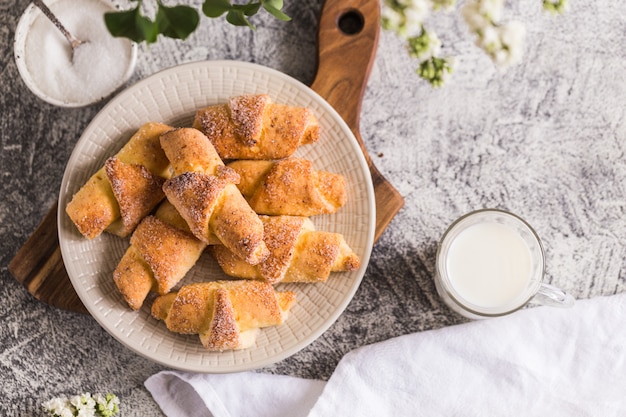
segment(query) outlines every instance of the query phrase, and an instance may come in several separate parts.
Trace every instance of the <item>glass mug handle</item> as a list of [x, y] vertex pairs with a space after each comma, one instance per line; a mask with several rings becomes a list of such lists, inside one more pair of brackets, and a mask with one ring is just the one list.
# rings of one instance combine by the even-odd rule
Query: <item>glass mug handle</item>
[[542, 283], [537, 293], [533, 298], [533, 301], [543, 305], [557, 307], [568, 308], [574, 306], [575, 299], [569, 294], [557, 287], [548, 284]]

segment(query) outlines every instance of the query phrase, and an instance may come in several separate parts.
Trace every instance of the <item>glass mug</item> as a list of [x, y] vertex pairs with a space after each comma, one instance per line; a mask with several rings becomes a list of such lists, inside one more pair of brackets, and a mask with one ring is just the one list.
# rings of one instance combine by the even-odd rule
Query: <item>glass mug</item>
[[453, 222], [444, 234], [439, 244], [436, 259], [436, 271], [435, 282], [438, 293], [451, 309], [467, 318], [478, 319], [505, 315], [520, 309], [531, 301], [546, 305], [562, 307], [571, 307], [574, 303], [574, 298], [559, 288], [543, 283], [545, 263], [543, 246], [537, 234], [528, 223], [518, 216], [502, 210], [494, 209], [483, 209], [468, 213]]

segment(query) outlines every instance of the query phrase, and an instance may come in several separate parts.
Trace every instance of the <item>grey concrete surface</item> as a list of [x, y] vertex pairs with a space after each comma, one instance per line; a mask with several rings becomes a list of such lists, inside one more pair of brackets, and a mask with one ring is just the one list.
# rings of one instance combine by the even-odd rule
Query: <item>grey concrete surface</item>
[[[438, 30], [446, 52], [455, 55], [460, 63], [449, 86], [435, 91], [413, 73], [417, 63], [406, 55], [402, 41], [383, 31], [362, 108], [361, 133], [376, 165], [406, 199], [406, 205], [373, 249], [372, 259], [360, 288], [340, 319], [314, 343], [286, 360], [259, 371], [327, 380], [341, 356], [354, 348], [404, 334], [458, 324], [464, 320], [447, 309], [436, 294], [432, 280], [437, 241], [450, 222], [466, 212], [483, 207], [506, 208], [526, 218], [543, 238], [547, 257], [547, 281], [564, 288], [579, 299], [622, 292], [626, 287], [626, 165], [623, 158], [626, 148], [626, 6], [618, 0], [572, 1], [569, 13], [557, 18], [542, 14], [540, 0], [509, 1], [504, 17], [518, 19], [528, 25], [524, 61], [502, 75], [473, 43], [458, 13], [433, 16], [428, 25]], [[34, 97], [20, 79], [13, 56], [13, 32], [28, 0], [1, 1], [0, 6], [0, 269], [0, 415], [41, 416], [40, 403], [59, 394], [113, 391], [121, 398], [123, 416], [161, 415], [142, 382], [163, 368], [135, 354], [107, 334], [91, 317], [59, 310], [35, 301], [9, 273], [7, 265], [57, 198], [65, 165], [79, 136], [104, 103], [78, 109], [57, 108]], [[185, 42], [167, 40], [139, 49], [137, 69], [129, 85], [157, 71], [184, 62], [207, 59], [232, 59], [253, 62], [275, 68], [309, 84], [314, 79], [316, 60], [316, 24], [322, 1], [286, 1], [292, 23], [281, 23], [261, 15], [256, 32], [203, 18], [200, 29]]]

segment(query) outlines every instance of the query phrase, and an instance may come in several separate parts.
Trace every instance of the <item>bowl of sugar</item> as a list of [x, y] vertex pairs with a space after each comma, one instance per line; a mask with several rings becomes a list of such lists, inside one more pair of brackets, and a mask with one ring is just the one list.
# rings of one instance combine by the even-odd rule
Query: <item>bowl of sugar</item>
[[36, 96], [49, 103], [63, 107], [81, 107], [96, 103], [110, 96], [127, 82], [133, 73], [136, 62], [137, 45], [126, 38], [114, 38], [108, 31], [104, 22], [104, 12], [115, 10], [112, 3], [106, 0], [47, 0], [48, 7], [71, 34], [77, 38], [86, 41], [72, 52], [70, 44], [64, 36], [36, 5], [30, 4], [20, 19], [16, 28], [14, 44], [14, 54], [19, 73], [26, 85]]

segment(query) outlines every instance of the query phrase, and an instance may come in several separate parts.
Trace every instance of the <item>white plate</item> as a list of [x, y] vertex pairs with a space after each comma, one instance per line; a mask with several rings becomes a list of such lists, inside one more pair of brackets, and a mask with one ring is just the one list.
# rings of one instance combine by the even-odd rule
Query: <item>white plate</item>
[[[87, 127], [73, 151], [64, 174], [60, 191], [58, 220], [60, 248], [69, 277], [80, 298], [94, 318], [114, 337], [137, 353], [169, 367], [183, 370], [217, 373], [242, 371], [266, 366], [292, 355], [312, 342], [331, 326], [345, 309], [359, 286], [368, 263], [374, 238], [375, 210], [372, 181], [362, 152], [353, 134], [339, 115], [327, 102], [305, 85], [282, 73], [256, 64], [230, 61], [211, 61], [185, 64], [168, 69], [148, 77], [121, 93], [106, 105]], [[319, 142], [301, 147], [295, 155], [313, 160], [315, 168], [343, 174], [348, 182], [348, 202], [338, 213], [313, 217], [317, 229], [343, 234], [349, 244], [363, 261], [357, 272], [333, 273], [325, 284], [279, 284], [278, 290], [294, 290], [298, 300], [284, 325], [263, 329], [253, 347], [244, 350], [215, 353], [204, 350], [197, 336], [181, 335], [169, 332], [163, 323], [151, 318], [148, 299], [141, 310], [134, 312], [127, 307], [114, 284], [112, 274], [128, 245], [128, 240], [105, 234], [93, 240], [83, 239], [63, 210], [77, 190], [103, 165], [107, 157], [115, 154], [141, 125], [150, 121], [163, 122], [175, 126], [190, 126], [196, 110], [204, 106], [225, 102], [230, 96], [266, 92], [275, 102], [308, 107], [317, 115], [321, 126]], [[226, 277], [209, 254], [204, 254], [181, 284]]]

